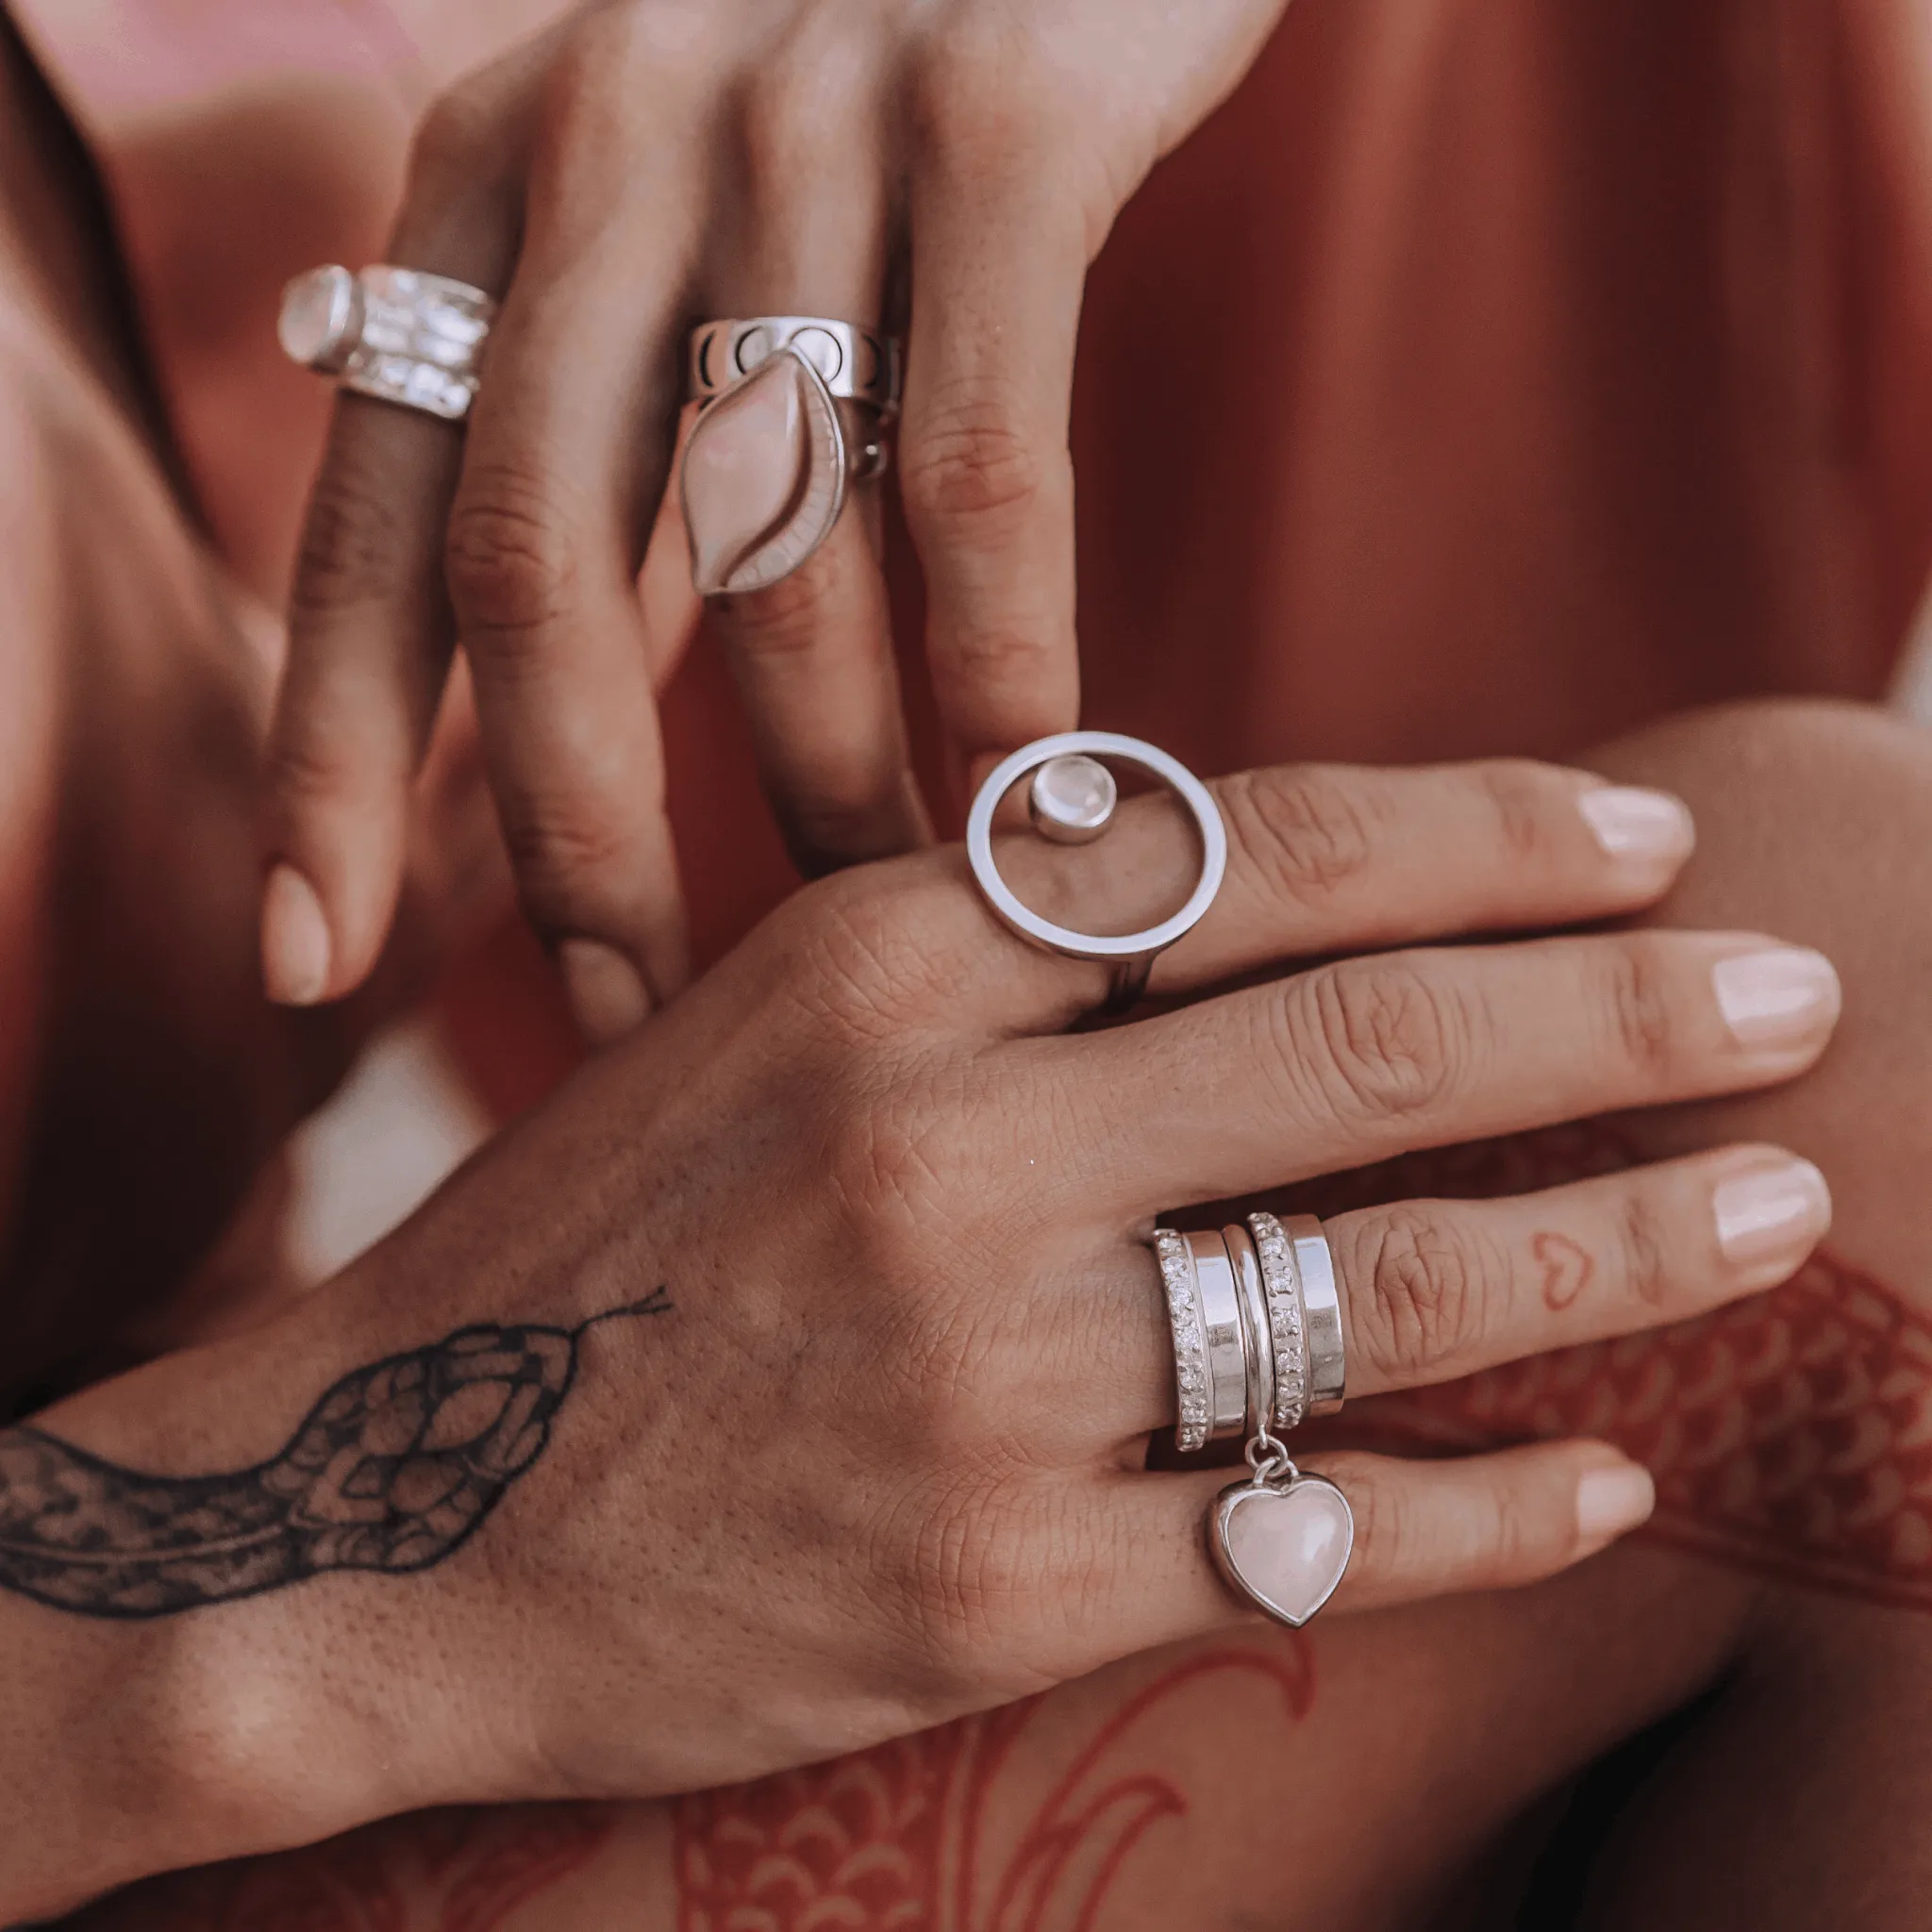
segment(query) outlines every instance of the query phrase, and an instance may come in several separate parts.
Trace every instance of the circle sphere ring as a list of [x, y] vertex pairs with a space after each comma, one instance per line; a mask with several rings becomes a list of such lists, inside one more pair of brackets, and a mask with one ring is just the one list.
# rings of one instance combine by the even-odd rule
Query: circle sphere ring
[[[1087, 730], [1048, 736], [1012, 753], [987, 776], [971, 807], [966, 832], [967, 854], [975, 880], [995, 913], [1012, 931], [1038, 946], [1077, 959], [1120, 965], [1151, 958], [1174, 943], [1197, 924], [1216, 898], [1224, 875], [1227, 849], [1224, 824], [1210, 791], [1184, 764], [1151, 743], [1124, 734]], [[1199, 878], [1185, 904], [1165, 921], [1139, 931], [1118, 936], [1085, 934], [1045, 919], [1024, 905], [1000, 874], [992, 854], [991, 830], [996, 808], [1013, 786], [1054, 758], [1076, 755], [1115, 759], [1156, 776], [1176, 793], [1191, 813], [1203, 848]]]

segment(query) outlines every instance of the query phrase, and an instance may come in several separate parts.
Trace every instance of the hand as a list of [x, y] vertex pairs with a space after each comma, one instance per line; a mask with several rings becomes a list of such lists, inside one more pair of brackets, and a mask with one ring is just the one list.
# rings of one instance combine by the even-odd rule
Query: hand
[[[1084, 273], [1124, 199], [1238, 80], [1280, 13], [1282, 0], [625, 0], [589, 8], [448, 94], [424, 125], [390, 258], [506, 295], [466, 441], [447, 425], [344, 394], [309, 515], [278, 726], [261, 946], [274, 996], [300, 1004], [342, 997], [369, 972], [394, 906], [408, 784], [457, 637], [473, 662], [491, 774], [526, 912], [558, 957], [577, 1014], [593, 1041], [620, 1034], [686, 977], [685, 936], [653, 690], [682, 639], [646, 622], [637, 574], [672, 458], [684, 329], [698, 316], [793, 312], [877, 323], [908, 277], [912, 297], [898, 482], [928, 591], [927, 651], [941, 718], [961, 767], [1078, 721], [1068, 404]], [[861, 500], [806, 567], [768, 591], [716, 601], [712, 618], [744, 694], [765, 782], [794, 856], [808, 874], [922, 843], [927, 823], [909, 767], [870, 503]]]
[[[1744, 934], [1624, 933], [1381, 952], [1212, 992], [1294, 958], [1620, 915], [1657, 897], [1689, 847], [1667, 802], [1542, 766], [1493, 765], [1406, 774], [1285, 769], [1223, 782], [1231, 869], [1215, 908], [1158, 966], [1155, 992], [1186, 1004], [1110, 1031], [1066, 1033], [1104, 995], [1104, 970], [1032, 952], [993, 924], [950, 850], [856, 871], [798, 895], [680, 1001], [484, 1154], [394, 1239], [272, 1330], [123, 1382], [117, 1421], [78, 1403], [44, 1428], [145, 1472], [255, 1468], [312, 1545], [242, 1544], [255, 1604], [192, 1620], [211, 1710], [245, 1683], [236, 1745], [246, 1789], [288, 1789], [258, 1705], [307, 1699], [304, 1835], [442, 1799], [659, 1791], [749, 1776], [1016, 1696], [1241, 1615], [1207, 1563], [1202, 1517], [1225, 1471], [1148, 1472], [1146, 1437], [1174, 1419], [1172, 1356], [1147, 1232], [1153, 1217], [1421, 1147], [1782, 1080], [1812, 1063], [1837, 1017], [1836, 979], [1821, 958]], [[1814, 1169], [1762, 1145], [1727, 1148], [1514, 1200], [1376, 1207], [1328, 1223], [1346, 1309], [1351, 1394], [1366, 1395], [1696, 1313], [1790, 1273], [1824, 1228], [1829, 1204]], [[1584, 1557], [1646, 1514], [1648, 1478], [1606, 1444], [1567, 1441], [1445, 1462], [1310, 1454], [1355, 1506], [1357, 1553], [1332, 1611], [1531, 1580]], [[1081, 877], [1156, 878], [1183, 844], [1158, 801], [1133, 801], [1097, 856], [1020, 839], [1005, 860], [1056, 911]], [[248, 1420], [216, 1464], [203, 1417]], [[366, 1749], [325, 1742], [374, 1708]], [[408, 1689], [370, 1674], [369, 1658], [403, 1659]]]

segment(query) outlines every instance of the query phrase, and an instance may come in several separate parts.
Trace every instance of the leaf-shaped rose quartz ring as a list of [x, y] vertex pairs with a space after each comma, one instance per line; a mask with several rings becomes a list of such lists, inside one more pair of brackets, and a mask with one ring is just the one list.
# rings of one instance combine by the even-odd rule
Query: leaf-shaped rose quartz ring
[[804, 562], [828, 536], [842, 509], [848, 478], [869, 478], [884, 466], [883, 432], [898, 410], [899, 358], [893, 339], [832, 318], [774, 316], [708, 322], [693, 333], [690, 346], [689, 393], [702, 408], [682, 457], [681, 495], [695, 589], [703, 595], [757, 591], [775, 583]]
[[[1110, 964], [1114, 975], [1104, 1010], [1117, 1013], [1133, 1005], [1145, 989], [1154, 959], [1199, 923], [1219, 892], [1226, 864], [1226, 832], [1217, 806], [1206, 787], [1177, 759], [1144, 741], [1111, 732], [1077, 731], [1043, 738], [1011, 754], [986, 777], [970, 810], [966, 835], [968, 858], [977, 884], [995, 914], [1009, 929], [1038, 947], [1071, 958]], [[1187, 900], [1175, 913], [1155, 925], [1124, 935], [1086, 934], [1051, 922], [1025, 906], [1001, 876], [992, 851], [992, 824], [998, 806], [1014, 784], [1030, 776], [1028, 808], [1036, 831], [1060, 843], [1084, 843], [1102, 837], [1112, 821], [1118, 791], [1106, 758], [1136, 767], [1165, 783], [1178, 796], [1194, 822], [1201, 847], [1200, 874]]]

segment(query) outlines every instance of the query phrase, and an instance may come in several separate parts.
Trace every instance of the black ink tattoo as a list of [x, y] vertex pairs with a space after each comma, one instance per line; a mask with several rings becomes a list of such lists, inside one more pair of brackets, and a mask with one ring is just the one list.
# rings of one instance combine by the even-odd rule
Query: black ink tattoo
[[329, 1570], [424, 1571], [458, 1549], [548, 1444], [551, 1422], [575, 1381], [578, 1340], [595, 1322], [671, 1311], [662, 1287], [644, 1300], [594, 1317], [575, 1327], [469, 1325], [430, 1345], [385, 1358], [346, 1374], [323, 1394], [277, 1457], [232, 1474], [187, 1477], [154, 1476], [113, 1464], [28, 1425], [0, 1429], [0, 1586], [56, 1608], [104, 1618], [142, 1619], [248, 1597]]

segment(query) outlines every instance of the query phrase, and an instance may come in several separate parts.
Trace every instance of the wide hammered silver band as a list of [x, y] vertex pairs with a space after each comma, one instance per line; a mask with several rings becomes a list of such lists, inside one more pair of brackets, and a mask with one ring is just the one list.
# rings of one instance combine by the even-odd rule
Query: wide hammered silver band
[[891, 423], [898, 413], [901, 385], [901, 359], [898, 340], [874, 330], [833, 318], [796, 316], [764, 316], [706, 321], [691, 334], [688, 354], [688, 394], [699, 403], [707, 403], [752, 373], [774, 353], [790, 348], [815, 371], [834, 398], [858, 404], [876, 411], [882, 423]]
[[[1141, 996], [1156, 958], [1194, 927], [1211, 906], [1224, 876], [1228, 848], [1224, 824], [1211, 792], [1179, 760], [1144, 741], [1108, 731], [1074, 731], [1041, 739], [1011, 754], [989, 774], [973, 801], [966, 828], [967, 854], [976, 882], [994, 913], [1010, 930], [1036, 946], [1069, 958], [1106, 963], [1113, 970], [1104, 1011], [1123, 1012]], [[1189, 898], [1175, 913], [1155, 925], [1124, 935], [1093, 935], [1074, 930], [1036, 914], [1011, 891], [999, 872], [992, 849], [993, 816], [1006, 794], [1020, 779], [1031, 777], [1029, 808], [1035, 828], [1057, 842], [1084, 843], [1104, 834], [1114, 817], [1118, 788], [1102, 759], [1112, 758], [1150, 773], [1174, 791], [1192, 817], [1201, 844], [1200, 873]]]
[[453, 278], [379, 263], [355, 274], [336, 264], [311, 270], [286, 285], [278, 321], [278, 340], [289, 358], [359, 393], [454, 421], [465, 419], [477, 392], [482, 357], [497, 305], [485, 291]]

